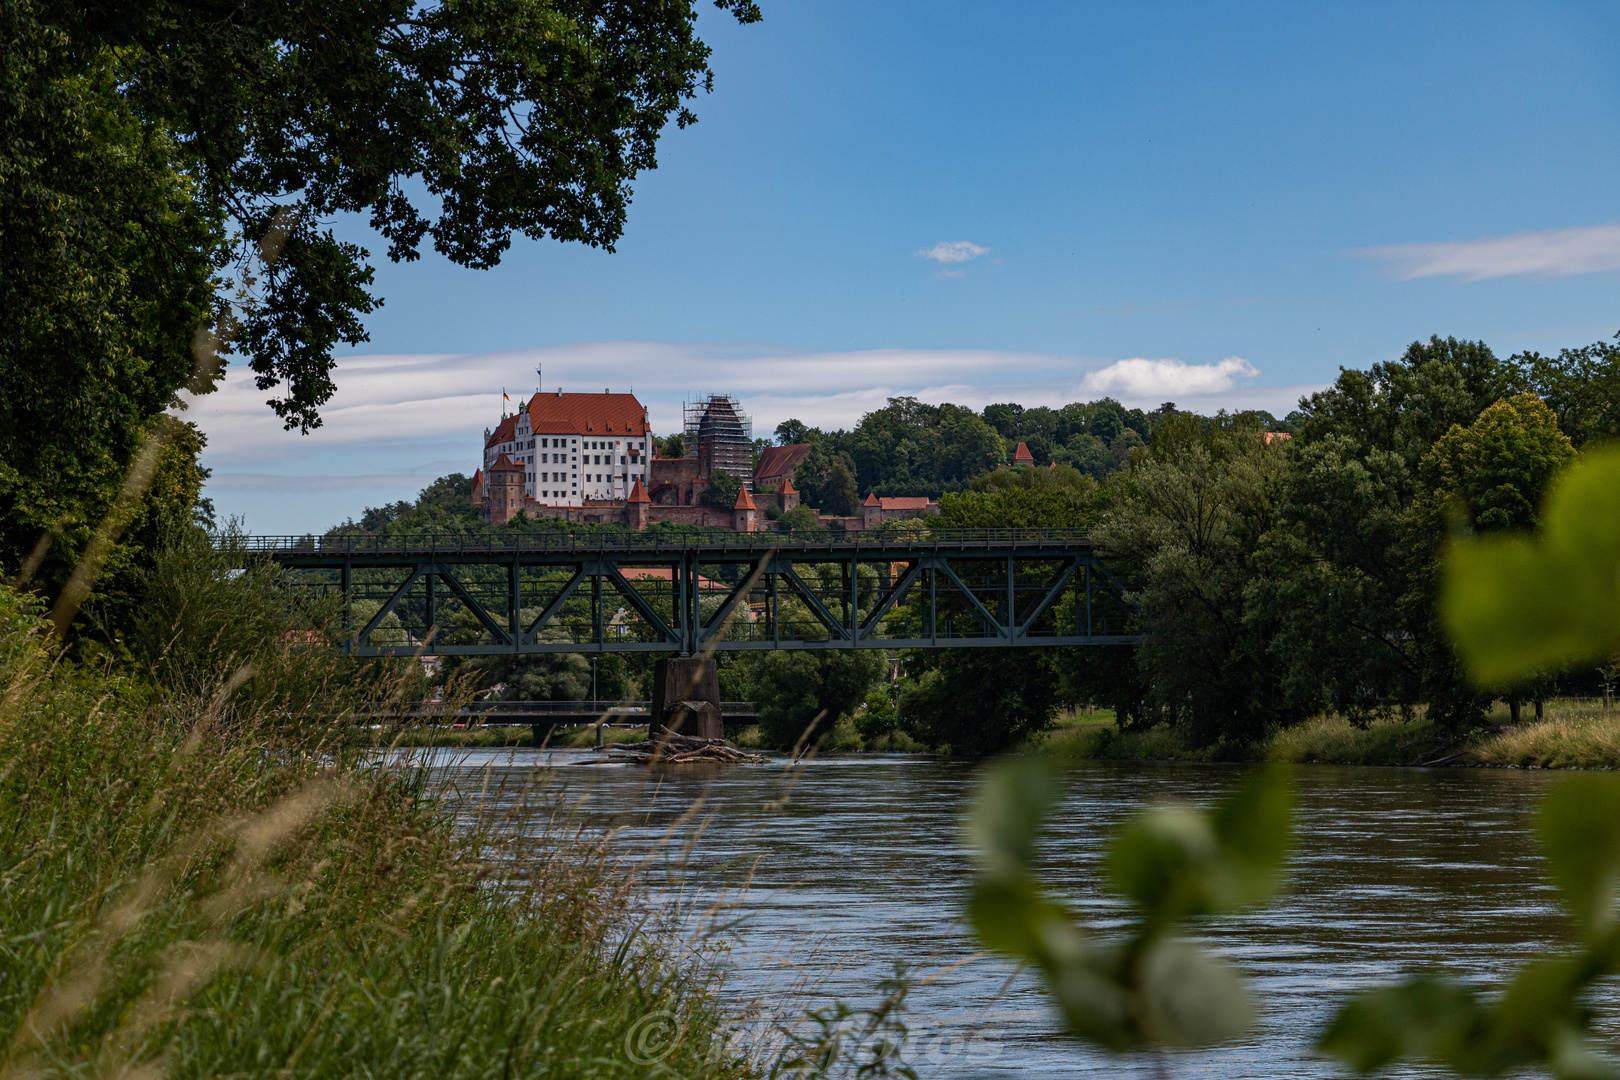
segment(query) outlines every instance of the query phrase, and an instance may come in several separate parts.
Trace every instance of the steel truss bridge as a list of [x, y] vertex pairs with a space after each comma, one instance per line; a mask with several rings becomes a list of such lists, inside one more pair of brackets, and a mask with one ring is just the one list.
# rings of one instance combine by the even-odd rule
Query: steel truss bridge
[[770, 534], [736, 534], [735, 539], [645, 538], [593, 541], [513, 535], [463, 543], [443, 536], [245, 537], [234, 542], [242, 555], [271, 561], [300, 586], [329, 596], [346, 647], [359, 656], [650, 652], [694, 655], [716, 650], [1071, 646], [1133, 644], [1141, 639], [1119, 583], [1095, 555], [1089, 536], [1078, 530], [918, 530], [858, 538], [809, 540]]

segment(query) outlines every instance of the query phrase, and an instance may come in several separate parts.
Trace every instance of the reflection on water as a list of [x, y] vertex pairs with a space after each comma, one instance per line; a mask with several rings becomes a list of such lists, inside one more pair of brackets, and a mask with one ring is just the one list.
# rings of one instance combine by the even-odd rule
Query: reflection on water
[[[907, 756], [822, 758], [805, 767], [784, 797], [786, 772], [781, 767], [561, 768], [569, 793], [593, 814], [618, 815], [634, 834], [662, 835], [695, 800], [704, 800], [702, 832], [692, 851], [700, 866], [721, 867], [760, 856], [751, 884], [735, 900], [740, 915], [729, 985], [739, 998], [780, 997], [807, 977], [820, 984], [816, 1002], [871, 1003], [895, 959], [924, 960], [939, 976], [912, 997], [913, 1054], [925, 1074], [956, 1077], [1120, 1075], [1122, 1062], [1060, 1038], [1039, 987], [1002, 961], [982, 958], [951, 968], [975, 951], [958, 921], [970, 871], [957, 831], [976, 768], [973, 763]], [[1300, 827], [1288, 891], [1270, 907], [1200, 926], [1201, 937], [1249, 972], [1262, 999], [1262, 1025], [1240, 1044], [1176, 1055], [1167, 1063], [1175, 1077], [1287, 1077], [1336, 1075], [1307, 1050], [1333, 1002], [1352, 988], [1425, 966], [1491, 983], [1529, 954], [1566, 941], [1529, 827], [1530, 813], [1551, 776], [1521, 771], [1359, 769], [1318, 766], [1300, 770]], [[1087, 763], [1072, 766], [1066, 797], [1043, 846], [1045, 875], [1098, 928], [1117, 924], [1122, 910], [1098, 885], [1100, 848], [1115, 822], [1148, 800], [1211, 801], [1236, 777], [1234, 769], [1217, 766]], [[459, 756], [456, 769], [526, 770], [535, 757], [494, 752]], [[1616, 995], [1606, 986], [1599, 1008], [1614, 1011]], [[1415, 1067], [1399, 1075], [1433, 1075]]]

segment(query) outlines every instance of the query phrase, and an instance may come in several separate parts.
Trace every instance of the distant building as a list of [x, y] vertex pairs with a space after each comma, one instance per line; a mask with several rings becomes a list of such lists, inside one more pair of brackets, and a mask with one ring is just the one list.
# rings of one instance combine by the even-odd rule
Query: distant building
[[938, 502], [926, 497], [881, 497], [870, 493], [861, 509], [861, 528], [874, 529], [887, 521], [924, 517], [938, 512]]
[[487, 473], [503, 453], [523, 468], [525, 497], [544, 506], [583, 506], [586, 502], [625, 500], [638, 480], [646, 483], [651, 452], [646, 410], [633, 394], [557, 392], [538, 393], [491, 431], [486, 428], [483, 471]]
[[1017, 445], [1012, 461], [1013, 466], [1024, 465], [1034, 465], [1036, 461], [1024, 442], [1020, 441]]
[[809, 444], [802, 443], [770, 447], [763, 450], [753, 471], [753, 491], [757, 492], [766, 487], [779, 489], [795, 476], [798, 468], [809, 455], [813, 447]]
[[742, 412], [740, 403], [728, 394], [709, 394], [684, 406], [683, 450], [687, 458], [696, 459], [698, 473], [705, 481], [714, 471], [723, 471], [742, 482], [746, 488], [753, 484], [753, 451], [751, 419]]

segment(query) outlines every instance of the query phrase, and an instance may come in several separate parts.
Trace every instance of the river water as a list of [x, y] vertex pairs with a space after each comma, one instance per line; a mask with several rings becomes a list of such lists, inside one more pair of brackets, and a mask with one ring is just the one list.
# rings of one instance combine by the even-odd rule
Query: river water
[[[895, 960], [909, 960], [928, 981], [908, 998], [909, 1058], [922, 1075], [959, 1078], [1134, 1075], [1139, 1066], [1064, 1039], [1036, 981], [995, 958], [979, 957], [959, 918], [972, 867], [959, 841], [960, 819], [978, 767], [971, 762], [907, 755], [826, 757], [792, 770], [782, 767], [568, 767], [589, 757], [565, 752], [549, 755], [556, 768], [551, 790], [639, 838], [691, 856], [678, 877], [697, 908], [724, 897], [732, 929], [727, 993], [794, 1012], [840, 999], [856, 1007], [875, 1003]], [[1531, 813], [1553, 775], [1517, 770], [1378, 769], [1313, 766], [1298, 771], [1299, 827], [1286, 892], [1264, 909], [1201, 923], [1193, 933], [1249, 973], [1261, 1004], [1261, 1022], [1248, 1037], [1220, 1048], [1172, 1054], [1162, 1063], [1170, 1076], [1233, 1078], [1335, 1076], [1336, 1068], [1310, 1054], [1311, 1043], [1345, 992], [1427, 966], [1490, 985], [1531, 955], [1568, 943], [1530, 828]], [[1120, 819], [1150, 801], [1212, 802], [1238, 776], [1231, 766], [1079, 762], [1069, 767], [1065, 797], [1040, 851], [1045, 877], [1097, 929], [1119, 924], [1123, 909], [1099, 885], [1099, 860], [1109, 833]], [[472, 752], [441, 763], [455, 772], [525, 773], [541, 760], [534, 753]], [[1605, 987], [1596, 1003], [1605, 1016], [1616, 1013], [1620, 997]], [[1440, 1075], [1411, 1066], [1394, 1075]]]

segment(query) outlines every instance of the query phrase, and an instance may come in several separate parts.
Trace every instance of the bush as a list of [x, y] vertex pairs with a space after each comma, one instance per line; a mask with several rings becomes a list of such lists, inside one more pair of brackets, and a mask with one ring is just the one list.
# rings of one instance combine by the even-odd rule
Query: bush
[[759, 653], [750, 666], [749, 689], [758, 708], [761, 738], [769, 747], [792, 748], [802, 739], [810, 744], [830, 732], [839, 719], [852, 713], [865, 698], [869, 689], [882, 675], [886, 666], [882, 653], [874, 650], [784, 650]]
[[1038, 648], [1016, 649], [956, 649], [913, 660], [935, 665], [902, 684], [898, 719], [903, 730], [927, 745], [956, 754], [983, 755], [1004, 751], [1046, 727], [1059, 706], [1058, 683], [1048, 650]]

